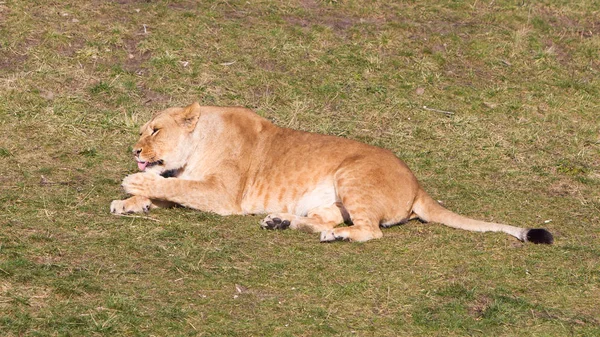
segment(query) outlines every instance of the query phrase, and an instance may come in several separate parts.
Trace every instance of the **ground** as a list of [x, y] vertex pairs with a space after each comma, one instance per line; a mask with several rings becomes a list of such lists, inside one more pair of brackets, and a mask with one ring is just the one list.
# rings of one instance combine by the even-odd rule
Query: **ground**
[[[0, 303], [0, 336], [184, 336], [431, 336], [498, 335], [600, 336], [600, 125], [598, 118], [600, 95], [600, 6], [597, 2], [449, 1], [288, 1], [60, 1], [39, 3], [0, 0]], [[109, 214], [110, 200], [126, 197], [119, 186], [124, 176], [137, 170], [130, 153], [139, 126], [155, 112], [169, 106], [190, 104], [194, 99], [206, 104], [247, 106], [281, 126], [351, 138], [390, 149], [407, 162], [430, 194], [450, 209], [471, 217], [529, 227], [546, 227], [556, 236], [553, 246], [523, 244], [504, 234], [467, 232], [414, 221], [384, 231], [384, 238], [362, 244], [319, 244], [318, 236], [294, 231], [261, 231], [261, 216], [223, 217], [182, 208], [155, 211], [143, 216], [116, 217]]]

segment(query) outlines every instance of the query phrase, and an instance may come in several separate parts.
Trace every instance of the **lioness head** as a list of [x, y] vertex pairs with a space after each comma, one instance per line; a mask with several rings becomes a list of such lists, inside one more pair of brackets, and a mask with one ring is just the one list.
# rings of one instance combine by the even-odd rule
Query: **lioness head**
[[200, 115], [200, 105], [196, 102], [189, 106], [181, 108], [172, 108], [156, 113], [150, 121], [143, 125], [140, 129], [140, 137], [133, 149], [133, 153], [138, 164], [139, 170], [161, 174], [167, 171], [180, 169], [184, 166], [190, 151], [184, 144], [189, 138], [197, 123]]

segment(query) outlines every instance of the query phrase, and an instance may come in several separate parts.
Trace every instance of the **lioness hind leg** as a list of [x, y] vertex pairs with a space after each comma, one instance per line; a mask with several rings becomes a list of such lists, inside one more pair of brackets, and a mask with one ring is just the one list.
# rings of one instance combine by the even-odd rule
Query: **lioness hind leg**
[[371, 221], [362, 221], [357, 219], [353, 219], [354, 226], [335, 228], [322, 231], [320, 238], [321, 242], [328, 242], [340, 240], [344, 240], [360, 242], [364, 242], [373, 239], [381, 238], [384, 235], [378, 225], [374, 225]]
[[295, 229], [311, 233], [315, 233], [334, 228], [336, 226], [344, 221], [340, 208], [335, 204], [329, 206], [321, 207], [311, 210], [306, 217], [303, 217], [288, 213], [276, 213], [267, 215], [260, 225], [266, 229]]
[[380, 197], [375, 189], [369, 188], [365, 188], [365, 186], [376, 186], [381, 185], [381, 178], [382, 174], [379, 172], [371, 172], [367, 170], [357, 172], [361, 167], [338, 171], [337, 186], [338, 197], [341, 201], [342, 205], [353, 225], [348, 227], [333, 228], [322, 231], [320, 238], [321, 242], [327, 242], [340, 240], [344, 240], [362, 242], [374, 239], [380, 238], [384, 235], [379, 227], [381, 219], [380, 214], [383, 214], [386, 207], [385, 199]]

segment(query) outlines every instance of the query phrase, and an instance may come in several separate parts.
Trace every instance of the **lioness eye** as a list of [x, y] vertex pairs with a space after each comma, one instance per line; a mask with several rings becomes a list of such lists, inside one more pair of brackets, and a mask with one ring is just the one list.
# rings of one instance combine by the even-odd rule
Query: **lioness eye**
[[160, 130], [158, 129], [152, 129], [152, 134], [150, 135], [154, 135]]

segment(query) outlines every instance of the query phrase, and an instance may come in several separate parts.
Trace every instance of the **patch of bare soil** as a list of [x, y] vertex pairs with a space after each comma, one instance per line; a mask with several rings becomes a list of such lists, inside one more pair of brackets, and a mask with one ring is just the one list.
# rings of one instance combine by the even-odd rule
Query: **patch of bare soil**
[[17, 69], [21, 66], [28, 60], [28, 56], [25, 54], [19, 54], [0, 48], [0, 71], [6, 70], [7, 71], [13, 71]]
[[492, 303], [493, 305], [493, 301], [494, 300], [489, 297], [485, 296], [480, 296], [474, 302], [469, 305], [467, 309], [469, 313], [471, 316], [476, 318], [477, 319], [482, 317], [487, 309], [489, 308]]
[[144, 3], [149, 3], [152, 1], [150, 0], [113, 0], [110, 2], [117, 3], [123, 5], [135, 4]]
[[336, 12], [321, 6], [316, 1], [310, 0], [301, 1], [302, 6], [306, 9], [309, 15], [301, 17], [295, 16], [288, 16], [283, 18], [287, 23], [305, 28], [310, 28], [315, 25], [319, 25], [329, 27], [336, 33], [339, 35], [344, 35], [347, 30], [358, 24], [371, 24], [380, 25], [388, 20], [384, 17], [380, 16], [364, 17], [358, 17], [350, 15], [345, 15], [344, 13]]
[[579, 194], [581, 188], [574, 183], [564, 180], [555, 183], [549, 186], [547, 191], [547, 195], [554, 197], [574, 196]]
[[283, 64], [271, 59], [260, 59], [256, 61], [256, 63], [259, 67], [270, 72], [285, 72], [289, 69]]
[[62, 45], [58, 47], [57, 52], [62, 56], [67, 57], [71, 57], [75, 56], [76, 52], [81, 49], [85, 44], [85, 40], [84, 42], [83, 38], [74, 37], [66, 44]]
[[[22, 65], [28, 60], [28, 56], [25, 52], [19, 53], [9, 50], [4, 46], [0, 45], [0, 71], [4, 70], [9, 71], [13, 71], [18, 68]], [[6, 23], [5, 21], [11, 10], [3, 3], [5, 2], [0, 2], [0, 27], [5, 27]], [[20, 48], [18, 50], [24, 50], [26, 49]], [[32, 44], [37, 44], [37, 42], [35, 43]]]
[[148, 105], [152, 105], [156, 104], [161, 105], [162, 103], [166, 103], [170, 101], [171, 97], [167, 95], [156, 92], [143, 86], [139, 86], [138, 88], [143, 95], [144, 99], [144, 104]]
[[[573, 59], [572, 56], [573, 51], [571, 46], [569, 45], [567, 37], [575, 37], [581, 39], [585, 39], [600, 35], [600, 20], [583, 16], [570, 16], [547, 7], [542, 7], [537, 9], [537, 13], [540, 18], [551, 27], [554, 32], [554, 38], [544, 41], [545, 46], [547, 51], [551, 52], [559, 63], [563, 65], [570, 65]], [[596, 62], [592, 66], [597, 67], [600, 63]]]
[[3, 3], [1, 4], [0, 5], [0, 26], [1, 28], [4, 24], [4, 22], [6, 15], [9, 13], [10, 9]]
[[581, 38], [590, 38], [595, 35], [600, 35], [600, 22], [597, 18], [575, 17], [569, 16], [563, 13], [558, 12], [548, 7], [540, 7], [537, 11], [540, 16], [561, 36], [569, 35], [571, 36], [575, 35]]
[[137, 45], [139, 44], [140, 40], [131, 38], [124, 40], [124, 47], [127, 52], [127, 57], [123, 63], [124, 70], [135, 73], [140, 73], [142, 70], [142, 64], [150, 59], [152, 54], [149, 51], [141, 52], [137, 49]]

